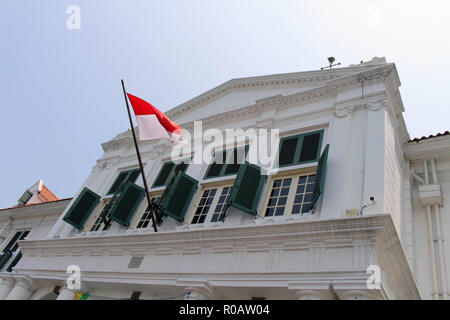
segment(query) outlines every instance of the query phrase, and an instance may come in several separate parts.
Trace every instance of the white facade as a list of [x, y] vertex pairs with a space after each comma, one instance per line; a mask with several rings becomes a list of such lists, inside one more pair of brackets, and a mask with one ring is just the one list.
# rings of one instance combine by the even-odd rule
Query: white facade
[[[6, 209], [0, 210], [0, 257], [4, 256], [5, 249], [18, 235], [22, 236], [16, 239], [35, 240], [45, 238], [52, 228], [70, 201], [70, 199], [65, 199], [51, 202], [41, 203], [33, 203], [37, 195], [33, 194], [27, 206], [19, 206]], [[9, 267], [17, 257], [21, 260], [18, 255], [23, 254], [20, 248], [13, 248], [11, 256], [4, 262], [0, 268], [0, 300], [5, 299], [28, 299], [39, 286], [30, 278], [12, 269], [12, 273], [7, 271]]]
[[[431, 258], [427, 238], [426, 210], [418, 195], [417, 179], [423, 180], [423, 185], [440, 185], [444, 195], [449, 193], [448, 177], [450, 169], [450, 135], [411, 143], [401, 114], [404, 110], [399, 91], [400, 83], [395, 65], [378, 58], [367, 64], [331, 70], [293, 73], [231, 80], [169, 111], [167, 115], [185, 129], [193, 131], [193, 121], [202, 120], [203, 130], [212, 129], [279, 128], [281, 138], [312, 132], [322, 132], [319, 154], [329, 145], [325, 188], [313, 212], [293, 214], [299, 192], [294, 183], [300, 186], [302, 177], [315, 176], [318, 160], [283, 167], [276, 173], [267, 177], [258, 199], [256, 217], [231, 206], [224, 222], [212, 222], [213, 211], [220, 203], [220, 196], [210, 196], [212, 206], [203, 223], [193, 223], [199, 219], [198, 209], [209, 190], [219, 193], [234, 185], [235, 174], [206, 179], [208, 164], [190, 164], [185, 173], [200, 182], [181, 223], [167, 216], [155, 234], [152, 227], [138, 228], [146, 207], [146, 199], [141, 201], [127, 228], [114, 221], [108, 230], [94, 232], [98, 216], [112, 186], [121, 172], [137, 168], [137, 158], [129, 130], [102, 145], [104, 152], [83, 185], [47, 235], [20, 242], [23, 257], [14, 269], [33, 286], [31, 300], [46, 297], [58, 286], [63, 286], [68, 276], [65, 269], [72, 264], [81, 268], [82, 291], [88, 293], [91, 299], [130, 298], [133, 292], [140, 291], [140, 299], [250, 299], [256, 297], [270, 299], [421, 299], [446, 298], [447, 280], [442, 274], [450, 264], [448, 250], [445, 246], [446, 235], [435, 226], [449, 226], [445, 197], [428, 197], [433, 210], [433, 219], [440, 218], [432, 227], [436, 254]], [[151, 187], [165, 162], [170, 160], [170, 143], [162, 140], [140, 143], [146, 177]], [[101, 197], [100, 202], [79, 230], [63, 220], [85, 187]], [[277, 181], [285, 181], [291, 184], [286, 190], [287, 203], [282, 216], [266, 216]], [[423, 159], [433, 159], [437, 170], [437, 181], [423, 175]], [[380, 284], [374, 288], [367, 285], [368, 269], [379, 268]], [[58, 298], [72, 298], [74, 293], [64, 287]], [[165, 186], [150, 189], [151, 196], [160, 196]], [[430, 270], [433, 263], [444, 270], [436, 269], [435, 277]], [[4, 288], [11, 288], [6, 275]], [[142, 178], [138, 177], [136, 184], [142, 187]]]

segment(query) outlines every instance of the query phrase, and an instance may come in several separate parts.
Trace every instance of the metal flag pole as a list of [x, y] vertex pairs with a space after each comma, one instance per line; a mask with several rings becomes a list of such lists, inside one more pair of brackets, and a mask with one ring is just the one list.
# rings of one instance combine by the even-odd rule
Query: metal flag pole
[[[140, 168], [141, 174], [143, 181], [146, 195], [148, 203], [148, 206], [151, 206], [151, 201], [150, 197], [147, 183], [145, 175], [138, 145], [134, 129], [134, 127], [128, 102], [127, 94], [125, 88], [123, 78], [121, 81], [125, 100], [127, 108], [130, 124], [134, 141], [136, 151]], [[151, 213], [151, 217], [153, 225], [154, 231], [157, 232], [157, 226], [155, 220], [153, 210]]]

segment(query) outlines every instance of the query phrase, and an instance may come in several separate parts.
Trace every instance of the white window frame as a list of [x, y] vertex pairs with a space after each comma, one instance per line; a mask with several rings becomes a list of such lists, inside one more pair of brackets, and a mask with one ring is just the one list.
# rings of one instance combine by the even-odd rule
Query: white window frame
[[[144, 197], [144, 198], [141, 202], [131, 223], [129, 228], [132, 229], [146, 229], [151, 227], [151, 224], [147, 225], [147, 227], [141, 228], [136, 228], [143, 217], [148, 206], [148, 202], [146, 197]], [[162, 196], [164, 192], [164, 190], [159, 190], [161, 191], [151, 192], [149, 194], [150, 199], [157, 198]], [[164, 188], [165, 190], [165, 185]]]
[[[212, 189], [217, 189], [209, 210], [203, 223], [195, 223], [195, 224], [218, 223], [222, 221], [212, 222], [211, 223], [211, 219], [215, 212], [216, 207], [218, 203], [223, 190], [223, 189], [228, 187], [232, 188], [234, 184], [234, 178], [230, 179], [223, 181], [218, 181], [211, 183], [206, 183], [201, 185], [193, 201], [194, 205], [190, 209], [187, 214], [185, 220], [186, 224], [187, 223], [191, 225], [196, 212], [203, 194], [205, 190]], [[231, 197], [231, 191], [230, 194]]]
[[[290, 170], [285, 170], [274, 175], [270, 176], [268, 181], [266, 191], [263, 198], [264, 201], [258, 215], [263, 218], [267, 218], [291, 216], [302, 216], [308, 213], [304, 213], [292, 214], [293, 207], [299, 178], [306, 175], [312, 175], [317, 174], [317, 166], [312, 166], [305, 168], [301, 168]], [[283, 215], [277, 216], [265, 216], [269, 201], [270, 195], [272, 191], [274, 181], [280, 179], [285, 179], [287, 178], [292, 178], [292, 180], [289, 191], [285, 208]]]
[[[97, 221], [100, 217], [100, 213], [104, 210], [103, 209], [111, 199], [111, 197], [109, 198], [103, 198], [101, 201], [100, 205], [98, 205], [96, 209], [89, 219], [85, 226], [83, 230], [85, 232], [96, 232], [105, 231], [111, 229], [111, 224], [108, 229], [104, 230], [103, 230], [104, 226], [105, 226], [103, 222], [101, 224], [98, 230], [96, 231], [91, 231], [92, 228]], [[116, 198], [116, 202], [117, 200], [119, 198]]]

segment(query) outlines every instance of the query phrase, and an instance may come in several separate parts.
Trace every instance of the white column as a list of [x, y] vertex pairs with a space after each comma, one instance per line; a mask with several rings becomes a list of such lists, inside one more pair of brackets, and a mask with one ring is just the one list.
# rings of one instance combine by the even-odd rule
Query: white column
[[439, 293], [437, 277], [436, 264], [434, 246], [434, 237], [432, 223], [431, 209], [431, 205], [427, 204], [426, 206], [427, 218], [427, 225], [428, 241], [430, 257], [431, 269], [432, 277], [433, 293], [433, 297], [434, 301], [439, 299], [438, 291]]
[[13, 287], [14, 286], [15, 280], [11, 278], [0, 278], [0, 300], [4, 300], [8, 295]]
[[68, 287], [64, 287], [62, 288], [61, 288], [60, 292], [56, 300], [74, 300], [75, 295], [75, 291], [67, 288]]
[[15, 285], [8, 295], [5, 299], [6, 300], [28, 300], [34, 290], [34, 288], [30, 282], [20, 278], [16, 280]]

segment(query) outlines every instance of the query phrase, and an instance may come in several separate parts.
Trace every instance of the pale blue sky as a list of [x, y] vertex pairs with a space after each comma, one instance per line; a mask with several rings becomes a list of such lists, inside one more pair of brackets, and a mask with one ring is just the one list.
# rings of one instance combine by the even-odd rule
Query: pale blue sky
[[[449, 124], [450, 24], [450, 5], [448, 1], [375, 1], [349, 0], [345, 1], [255, 0], [160, 0], [134, 1], [90, 0], [2, 0], [0, 4], [0, 88], [1, 106], [0, 129], [1, 170], [0, 209], [14, 205], [25, 189], [41, 178], [60, 197], [70, 197], [77, 191], [102, 153], [101, 144], [129, 127], [119, 79], [125, 79], [127, 89], [165, 111], [232, 78], [299, 71], [316, 70], [327, 64], [326, 57], [332, 55], [344, 66], [368, 60], [375, 56], [385, 56], [389, 62], [396, 62], [402, 84], [401, 92], [406, 111], [404, 115], [411, 138], [450, 130]], [[68, 30], [66, 9], [73, 3], [81, 8], [81, 30]]]

